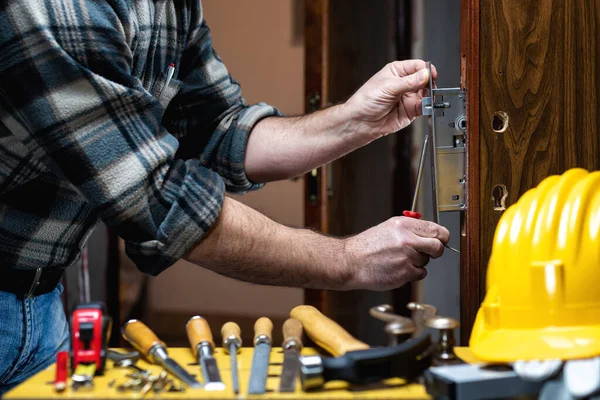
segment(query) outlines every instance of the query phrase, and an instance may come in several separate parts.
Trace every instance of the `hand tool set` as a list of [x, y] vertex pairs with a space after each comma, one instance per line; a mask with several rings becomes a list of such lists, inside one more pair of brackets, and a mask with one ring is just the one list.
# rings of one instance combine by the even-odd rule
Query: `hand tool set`
[[[193, 390], [223, 392], [229, 390], [236, 394], [267, 395], [274, 392], [295, 393], [299, 387], [306, 393], [319, 391], [330, 381], [343, 381], [350, 385], [358, 386], [393, 378], [401, 378], [408, 382], [417, 382], [428, 368], [440, 361], [445, 364], [454, 359], [452, 329], [459, 325], [456, 321], [437, 316], [435, 307], [426, 304], [410, 303], [407, 307], [414, 312], [414, 319], [397, 315], [389, 304], [371, 308], [371, 315], [386, 322], [385, 331], [389, 338], [389, 347], [374, 348], [354, 338], [338, 324], [311, 306], [299, 306], [290, 311], [290, 316], [281, 327], [284, 339], [280, 349], [274, 350], [272, 341], [273, 323], [269, 318], [261, 317], [255, 322], [253, 347], [242, 348], [241, 329], [235, 322], [227, 322], [221, 327], [222, 349], [216, 348], [211, 329], [207, 320], [197, 315], [190, 318], [185, 326], [189, 344], [188, 355], [198, 362], [183, 361], [172, 355], [168, 347], [148, 326], [137, 320], [127, 321], [122, 328], [122, 336], [134, 349], [129, 351], [106, 348], [111, 321], [105, 314], [101, 303], [79, 305], [70, 320], [73, 332], [72, 347], [68, 361], [66, 352], [58, 355], [54, 387], [59, 394], [67, 388], [68, 364], [70, 360], [72, 390], [93, 389], [95, 376], [100, 376], [108, 369], [123, 372], [107, 381], [107, 387], [118, 393], [146, 396], [167, 393], [181, 393]], [[304, 333], [329, 355], [303, 354], [303, 337]], [[243, 376], [248, 379], [246, 386], [240, 391], [238, 354], [242, 351], [250, 352]], [[435, 345], [427, 334], [415, 337], [417, 330], [428, 326], [441, 330], [440, 342]], [[280, 353], [283, 359], [282, 363], [272, 361], [274, 352]], [[270, 378], [279, 378], [276, 386], [266, 385]], [[218, 365], [226, 355], [229, 359], [229, 365]], [[433, 322], [440, 318], [447, 322], [436, 327]], [[215, 357], [215, 352], [220, 352], [219, 361]], [[220, 369], [225, 373], [226, 382], [222, 377]], [[107, 359], [113, 363], [107, 365]]]

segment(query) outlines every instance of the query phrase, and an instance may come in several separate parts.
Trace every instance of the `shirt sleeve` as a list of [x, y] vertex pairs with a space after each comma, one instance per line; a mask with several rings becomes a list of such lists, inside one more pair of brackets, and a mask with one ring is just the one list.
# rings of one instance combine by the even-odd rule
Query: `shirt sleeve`
[[222, 177], [228, 191], [236, 193], [242, 193], [259, 188], [262, 184], [253, 183], [247, 178], [244, 167], [248, 136], [254, 125], [265, 117], [282, 116], [281, 112], [273, 106], [263, 103], [247, 105], [242, 95], [240, 85], [229, 73], [223, 62], [213, 47], [210, 29], [200, 14], [195, 28], [190, 35], [190, 39], [183, 53], [178, 78], [182, 83], [179, 91], [167, 108], [163, 122], [177, 137], [181, 144], [178, 155], [184, 158], [198, 157], [202, 164], [215, 171]]
[[[52, 20], [52, 13], [61, 16], [60, 7], [46, 11], [36, 2], [11, 1], [0, 14], [2, 38], [13, 38], [3, 43], [0, 58], [0, 115], [4, 124], [38, 157], [58, 175], [67, 180], [91, 205], [99, 217], [126, 241], [128, 255], [142, 271], [156, 275], [179, 259], [204, 237], [219, 215], [225, 192], [225, 184], [219, 175], [208, 168], [209, 164], [219, 165], [218, 151], [214, 151], [212, 164], [195, 158], [183, 159], [177, 156], [180, 142], [160, 124], [165, 108], [142, 87], [140, 81], [131, 75], [132, 56], [115, 12], [107, 2], [88, 2], [87, 16], [76, 25], [70, 20], [62, 24]], [[220, 130], [235, 123], [247, 125], [252, 117], [228, 116], [230, 122], [219, 122]], [[221, 141], [217, 147], [237, 148], [242, 145], [233, 139]]]

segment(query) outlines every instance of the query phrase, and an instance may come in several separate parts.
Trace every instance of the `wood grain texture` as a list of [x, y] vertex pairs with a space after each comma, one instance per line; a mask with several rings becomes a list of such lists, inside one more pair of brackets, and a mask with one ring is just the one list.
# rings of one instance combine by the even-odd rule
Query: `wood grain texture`
[[135, 320], [131, 320], [124, 325], [122, 336], [136, 349], [144, 356], [149, 356], [149, 350], [156, 345], [166, 347], [166, 344], [159, 339], [153, 331], [140, 321]]
[[[169, 345], [170, 348], [175, 347], [189, 347], [189, 341], [186, 334], [185, 326], [191, 315], [189, 312], [168, 310], [150, 310], [145, 316], [144, 320], [149, 327], [154, 331], [159, 338]], [[254, 327], [257, 317], [246, 314], [210, 314], [204, 313], [201, 315], [209, 321], [212, 328], [213, 339], [216, 345], [222, 343], [223, 337], [221, 329], [224, 324], [228, 322], [234, 321], [240, 329], [239, 334], [242, 342], [251, 347], [253, 346], [254, 334]], [[283, 340], [282, 330], [280, 329], [286, 318], [284, 317], [270, 316], [274, 326], [272, 334], [272, 340], [274, 344], [280, 344]]]
[[186, 330], [189, 342], [194, 356], [197, 356], [198, 350], [198, 346], [203, 342], [208, 342], [213, 350], [215, 346], [210, 326], [207, 320], [199, 316], [195, 316], [190, 319], [186, 325]]
[[222, 343], [224, 348], [228, 351], [229, 347], [229, 343], [232, 341], [236, 341], [240, 343], [240, 347], [243, 343], [241, 336], [241, 330], [240, 326], [236, 323], [231, 321], [229, 321], [222, 325], [221, 329]]
[[273, 323], [268, 317], [260, 317], [256, 322], [254, 326], [254, 344], [260, 338], [258, 337], [264, 336], [268, 337], [269, 341], [272, 341]]
[[[506, 206], [512, 205], [529, 189], [534, 187], [547, 176], [562, 173], [570, 168], [581, 167], [591, 170], [600, 169], [600, 144], [598, 102], [597, 94], [600, 90], [600, 62], [597, 50], [600, 45], [600, 2], [580, 0], [561, 1], [555, 0], [506, 0], [501, 2], [494, 0], [480, 0], [480, 88], [479, 113], [480, 189], [479, 195], [480, 217], [480, 286], [484, 286], [486, 266], [491, 252], [494, 232], [502, 212], [494, 211], [492, 192], [495, 185], [505, 185], [508, 191]], [[492, 128], [493, 114], [498, 111], [506, 112], [509, 118], [508, 127], [504, 133], [495, 133]]]
[[369, 345], [358, 340], [351, 335], [341, 326], [333, 320], [322, 313], [315, 308], [310, 306], [298, 306], [290, 311], [290, 316], [300, 321], [304, 330], [311, 339], [322, 348], [326, 350], [334, 357], [339, 357], [350, 351], [368, 349]]
[[467, 107], [466, 111], [467, 123], [467, 169], [466, 173], [467, 183], [467, 209], [461, 218], [461, 249], [460, 294], [460, 316], [461, 322], [460, 333], [461, 343], [467, 344], [480, 302], [482, 291], [480, 283], [480, 265], [479, 261], [480, 249], [479, 195], [480, 187], [479, 167], [480, 163], [479, 142], [479, 44], [479, 0], [461, 0], [461, 86], [467, 90]]
[[298, 349], [302, 348], [302, 342], [303, 330], [302, 323], [298, 320], [294, 318], [289, 318], [283, 323], [282, 329], [284, 340], [281, 348], [287, 348], [288, 344], [292, 342], [295, 342]]

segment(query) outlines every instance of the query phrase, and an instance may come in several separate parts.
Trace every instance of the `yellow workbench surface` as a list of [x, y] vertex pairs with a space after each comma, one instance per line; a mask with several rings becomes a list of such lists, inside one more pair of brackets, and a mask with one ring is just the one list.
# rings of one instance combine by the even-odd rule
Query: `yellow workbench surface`
[[[273, 348], [271, 353], [267, 391], [264, 395], [246, 395], [252, 360], [252, 348], [242, 348], [238, 356], [238, 365], [240, 392], [237, 396], [233, 393], [231, 381], [230, 357], [220, 348], [216, 348], [215, 355], [221, 376], [227, 390], [218, 392], [208, 392], [201, 389], [190, 389], [186, 387], [186, 391], [178, 393], [163, 392], [157, 395], [151, 391], [144, 396], [144, 398], [228, 399], [260, 398], [277, 399], [303, 398], [310, 399], [330, 399], [334, 398], [343, 399], [365, 398], [370, 399], [429, 399], [424, 387], [417, 383], [407, 384], [401, 379], [394, 378], [366, 387], [351, 387], [343, 382], [327, 382], [323, 389], [307, 393], [303, 392], [298, 378], [295, 393], [278, 393], [278, 389], [283, 355], [281, 348]], [[11, 391], [5, 394], [5, 399], [74, 398], [101, 398], [120, 399], [143, 398], [140, 392], [119, 392], [116, 387], [130, 379], [125, 376], [135, 370], [128, 368], [113, 368], [113, 361], [107, 360], [105, 375], [94, 378], [94, 388], [90, 390], [82, 389], [75, 391], [70, 388], [70, 378], [66, 390], [60, 394], [54, 390], [55, 365], [50, 366]], [[170, 356], [191, 373], [197, 376], [202, 383], [200, 368], [197, 364], [189, 348], [173, 348], [168, 350]], [[142, 368], [152, 370], [153, 375], [158, 375], [162, 370], [161, 366], [150, 365], [141, 360], [137, 363]], [[316, 349], [306, 348], [301, 351], [303, 355], [317, 354]], [[109, 388], [109, 383], [114, 380], [114, 384]]]

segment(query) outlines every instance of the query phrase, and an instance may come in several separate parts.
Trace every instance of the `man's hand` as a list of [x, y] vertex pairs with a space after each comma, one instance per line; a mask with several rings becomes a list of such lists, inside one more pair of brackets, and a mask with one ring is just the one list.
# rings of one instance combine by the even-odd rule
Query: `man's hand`
[[[369, 142], [387, 134], [401, 130], [410, 124], [414, 119], [422, 114], [421, 106], [423, 97], [427, 97], [429, 81], [429, 73], [423, 60], [407, 60], [389, 63], [361, 87], [344, 105], [345, 109], [344, 113], [348, 116], [350, 130], [365, 138]], [[432, 64], [433, 81], [437, 78], [437, 72]]]
[[449, 233], [447, 229], [432, 222], [402, 217], [394, 217], [379, 225], [347, 239], [345, 247], [348, 267], [353, 273], [350, 281], [345, 289], [364, 289], [381, 291], [397, 288], [409, 282], [425, 278], [427, 274], [426, 266], [431, 258], [438, 258], [444, 253], [444, 245], [449, 241]]
[[[429, 76], [425, 61], [419, 60], [396, 61], [387, 65], [367, 82], [345, 103], [327, 108], [301, 117], [280, 118], [276, 117], [266, 118], [257, 123], [252, 130], [248, 142], [245, 163], [247, 176], [254, 182], [265, 182], [290, 178], [304, 173], [341, 157], [383, 136], [404, 128], [422, 113], [421, 108], [422, 98], [428, 91]], [[437, 79], [437, 72], [432, 65], [432, 79]]]
[[431, 257], [436, 258], [442, 255], [444, 249], [443, 245], [448, 242], [449, 232], [444, 228], [431, 222], [402, 217], [396, 217], [350, 238], [343, 239], [322, 235], [307, 229], [295, 229], [281, 225], [252, 209], [226, 196], [219, 218], [207, 236], [186, 256], [187, 260], [232, 278], [257, 284], [333, 290], [345, 290], [364, 289], [381, 291], [400, 287], [408, 282], [424, 278], [427, 272], [424, 268]]

